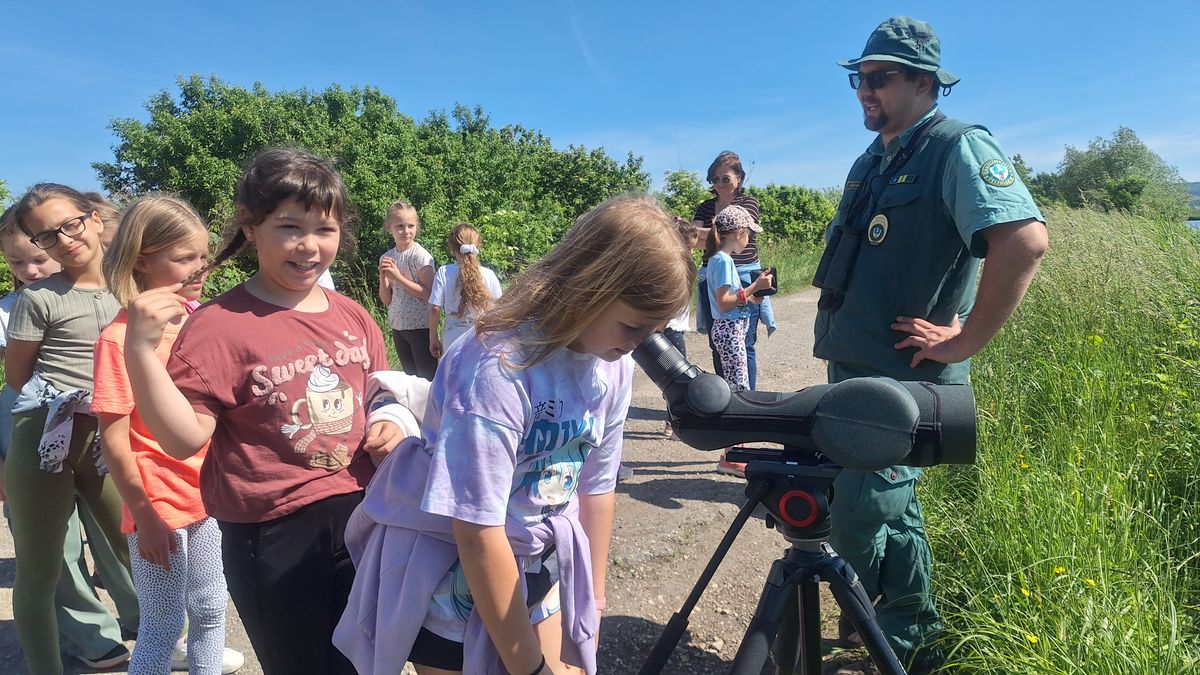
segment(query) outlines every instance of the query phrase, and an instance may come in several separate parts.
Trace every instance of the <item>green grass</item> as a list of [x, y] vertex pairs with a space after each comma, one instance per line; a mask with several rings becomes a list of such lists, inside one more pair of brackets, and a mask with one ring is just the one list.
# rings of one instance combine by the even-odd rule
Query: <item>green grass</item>
[[979, 407], [979, 460], [977, 466], [929, 470], [922, 491], [935, 558], [935, 587], [947, 626], [947, 644], [956, 672], [1138, 674], [1196, 672], [1200, 586], [1200, 404], [1200, 245], [1188, 228], [1111, 214], [1057, 208], [1047, 212], [1052, 248], [1016, 317], [975, 361], [972, 374]]
[[759, 257], [764, 268], [773, 266], [777, 268], [779, 279], [779, 293], [787, 293], [801, 291], [810, 288], [814, 273], [822, 251], [806, 243], [795, 240], [775, 240], [759, 244]]

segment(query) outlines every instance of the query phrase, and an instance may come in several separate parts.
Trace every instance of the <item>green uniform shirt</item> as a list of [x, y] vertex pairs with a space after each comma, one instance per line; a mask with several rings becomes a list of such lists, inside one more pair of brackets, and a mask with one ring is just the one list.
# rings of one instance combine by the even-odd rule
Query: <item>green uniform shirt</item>
[[[899, 379], [959, 383], [966, 382], [970, 361], [948, 365], [924, 362], [916, 370], [907, 366], [915, 350], [895, 350], [891, 347], [906, 336], [891, 330], [890, 325], [898, 315], [920, 317], [940, 325], [948, 325], [956, 312], [965, 322], [974, 302], [978, 259], [987, 256], [986, 242], [979, 233], [994, 224], [1043, 218], [1005, 153], [987, 130], [948, 120], [931, 129], [909, 161], [899, 168], [877, 195], [876, 207], [859, 216], [862, 221], [883, 213], [889, 220], [882, 237], [865, 235], [851, 273], [843, 306], [835, 312], [818, 310], [814, 355], [831, 361], [831, 376], [840, 379], [851, 376], [883, 375]], [[878, 136], [853, 170], [829, 232], [843, 224], [855, 193], [886, 170], [921, 124], [937, 113], [936, 105], [885, 147]], [[857, 177], [858, 172], [876, 157], [878, 166]], [[940, 191], [939, 200], [928, 200], [930, 188]]]

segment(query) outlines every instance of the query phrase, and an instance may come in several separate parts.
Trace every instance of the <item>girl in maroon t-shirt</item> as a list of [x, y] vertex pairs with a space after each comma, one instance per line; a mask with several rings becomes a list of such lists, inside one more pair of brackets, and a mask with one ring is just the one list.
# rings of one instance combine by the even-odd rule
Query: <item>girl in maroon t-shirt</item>
[[366, 413], [377, 406], [366, 398], [368, 374], [388, 368], [382, 333], [369, 314], [354, 302], [316, 284], [343, 244], [347, 199], [343, 181], [328, 161], [298, 150], [270, 149], [253, 158], [238, 186], [232, 235], [213, 265], [232, 257], [248, 242], [256, 249], [259, 270], [246, 282], [195, 311], [182, 330], [166, 367], [154, 354], [166, 322], [184, 313], [178, 285], [143, 292], [129, 302], [125, 359], [137, 406], [146, 424], [167, 453], [182, 460], [212, 441], [201, 472], [201, 491], [206, 511], [219, 522], [227, 586], [265, 673], [354, 673], [351, 664], [331, 645], [331, 635], [344, 607], [355, 573], [342, 539], [346, 522], [373, 470], [370, 455], [381, 457], [400, 439], [399, 427], [388, 421], [369, 424]]

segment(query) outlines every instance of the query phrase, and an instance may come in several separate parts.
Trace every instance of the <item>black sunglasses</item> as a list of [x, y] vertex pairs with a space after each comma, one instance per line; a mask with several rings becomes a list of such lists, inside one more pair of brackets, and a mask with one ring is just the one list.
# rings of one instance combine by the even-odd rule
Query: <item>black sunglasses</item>
[[70, 238], [80, 234], [85, 228], [85, 222], [91, 215], [90, 213], [78, 216], [66, 221], [57, 228], [42, 232], [30, 238], [31, 242], [38, 248], [42, 250], [49, 250], [58, 244], [60, 235]]
[[733, 182], [734, 178], [727, 176], [721, 176], [717, 177], [711, 178], [709, 180], [710, 184], [716, 185], [719, 184], [728, 184]]
[[857, 90], [865, 83], [869, 89], [876, 90], [885, 87], [891, 76], [897, 74], [904, 72], [903, 70], [890, 70], [888, 71], [876, 71], [864, 74], [858, 72], [850, 73], [848, 77], [852, 89]]

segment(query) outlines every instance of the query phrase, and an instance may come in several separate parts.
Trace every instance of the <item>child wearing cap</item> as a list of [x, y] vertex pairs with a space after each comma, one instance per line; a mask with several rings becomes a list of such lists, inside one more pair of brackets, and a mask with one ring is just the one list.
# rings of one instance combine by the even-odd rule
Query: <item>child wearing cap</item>
[[[749, 242], [751, 231], [759, 232], [763, 231], [748, 211], [741, 206], [731, 205], [719, 212], [706, 240], [706, 251], [710, 256], [706, 275], [708, 299], [713, 319], [709, 333], [721, 363], [724, 378], [732, 385], [748, 389], [749, 385], [745, 339], [749, 324], [749, 304], [762, 302], [754, 293], [772, 287], [772, 274], [766, 270], [747, 287], [743, 288], [732, 256], [743, 250]], [[744, 467], [721, 459], [718, 471], [744, 476]]]

